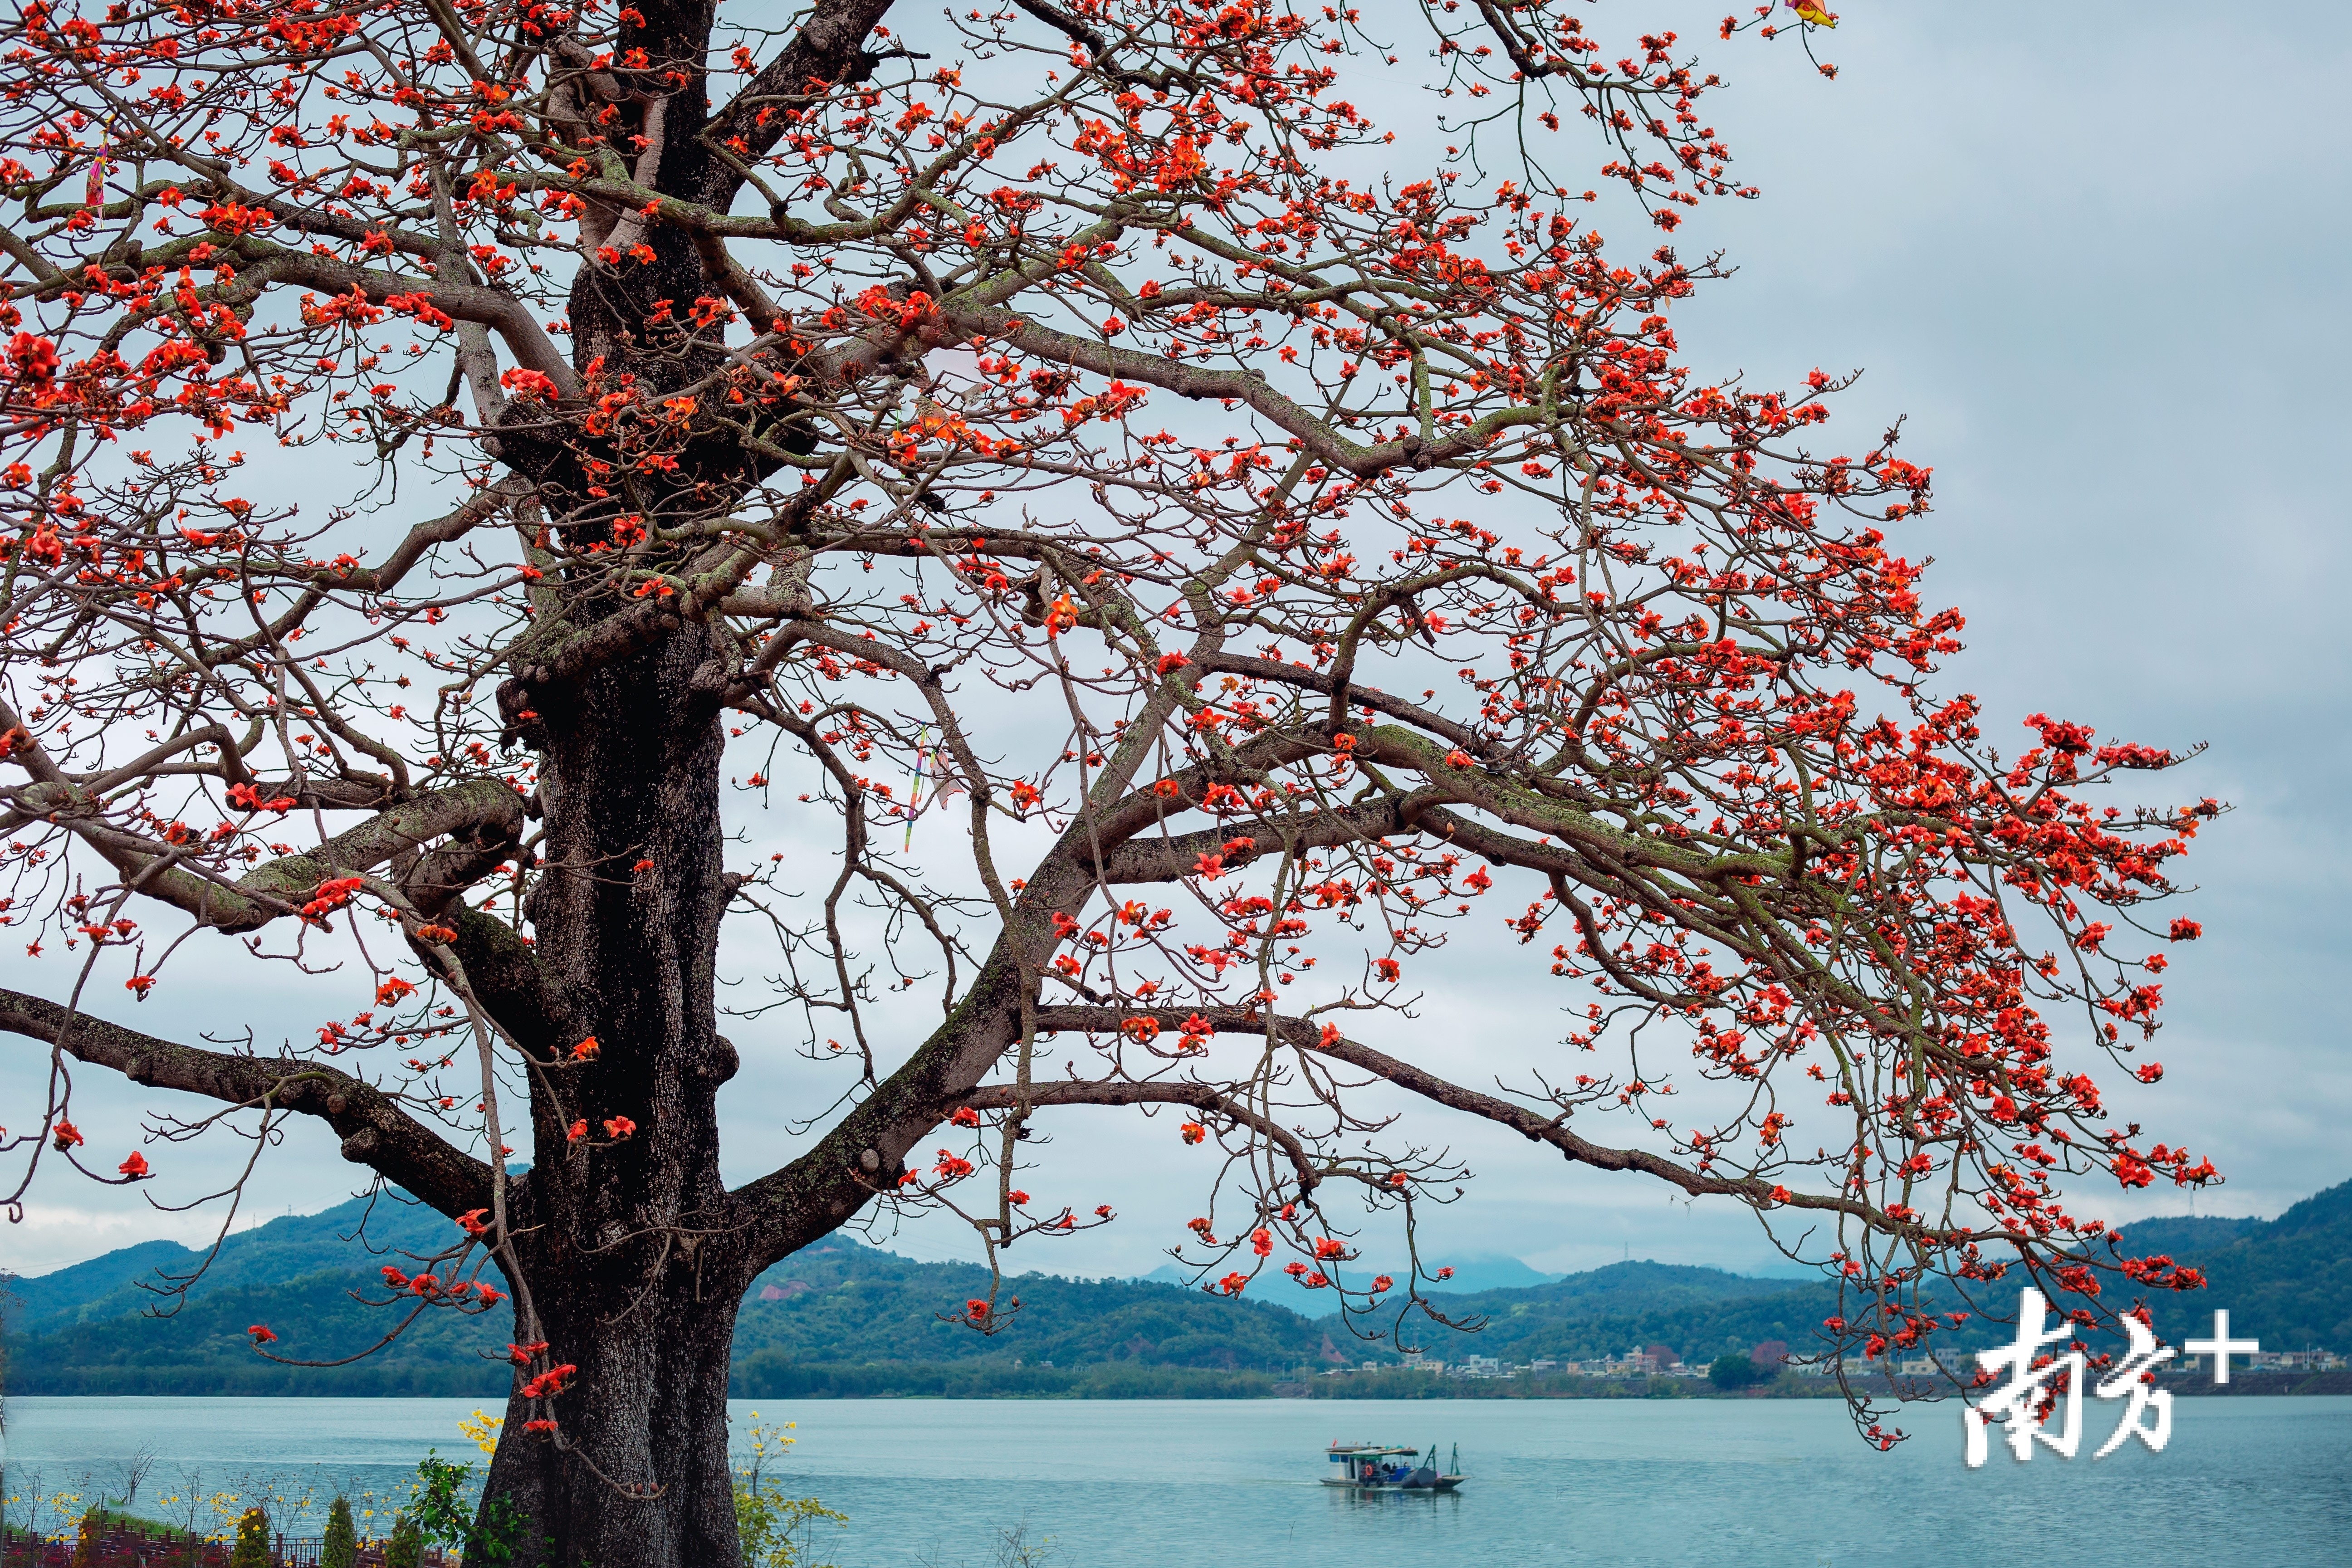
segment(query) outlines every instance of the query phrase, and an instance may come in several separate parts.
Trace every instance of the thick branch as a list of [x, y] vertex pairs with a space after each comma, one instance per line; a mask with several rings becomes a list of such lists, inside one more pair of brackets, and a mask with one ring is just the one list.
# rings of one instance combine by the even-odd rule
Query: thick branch
[[511, 927], [500, 920], [458, 903], [439, 918], [458, 934], [450, 945], [462, 963], [473, 995], [516, 1043], [543, 1058], [573, 1046], [592, 1032], [562, 986], [549, 979], [533, 948]]
[[[792, 123], [782, 112], [761, 112], [803, 100], [822, 85], [844, 85], [866, 79], [879, 58], [861, 47], [890, 8], [891, 0], [818, 0], [790, 44], [752, 79], [734, 100], [713, 116], [702, 133], [704, 141], [727, 149], [737, 162], [751, 163], [772, 149]], [[714, 159], [708, 164], [701, 200], [720, 213], [728, 210], [744, 177], [730, 161]]]
[[1301, 1198], [1313, 1191], [1322, 1179], [1305, 1143], [1295, 1134], [1253, 1110], [1213, 1085], [1180, 1080], [1108, 1080], [1101, 1081], [1063, 1081], [1021, 1089], [1015, 1085], [992, 1085], [972, 1090], [962, 1102], [978, 1111], [1078, 1105], [1116, 1107], [1146, 1104], [1182, 1105], [1230, 1118], [1281, 1149], [1297, 1175]]
[[392, 1098], [366, 1081], [332, 1067], [285, 1058], [270, 1059], [177, 1045], [14, 990], [0, 989], [0, 1028], [57, 1046], [79, 1061], [118, 1071], [132, 1082], [200, 1095], [226, 1104], [293, 1110], [321, 1119], [341, 1137], [344, 1158], [369, 1166], [452, 1217], [490, 1203], [491, 1173], [488, 1165], [453, 1147], [408, 1116]]
[[438, 837], [469, 840], [431, 861], [437, 891], [446, 899], [450, 879], [473, 866], [475, 875], [499, 858], [520, 835], [524, 807], [513, 787], [498, 779], [480, 779], [418, 796], [327, 840], [315, 849], [268, 861], [234, 884], [218, 883], [171, 861], [166, 845], [75, 814], [87, 807], [86, 796], [68, 785], [35, 784], [19, 794], [20, 810], [53, 820], [93, 845], [139, 891], [184, 910], [205, 925], [232, 933], [257, 930], [308, 901], [320, 883], [336, 876], [361, 873]]
[[1204, 855], [1220, 856], [1228, 870], [1237, 868], [1266, 854], [1286, 849], [1294, 851], [1367, 843], [1405, 828], [1411, 823], [1412, 797], [1392, 796], [1367, 805], [1318, 814], [1294, 823], [1279, 823], [1291, 836], [1283, 844], [1258, 840], [1248, 849], [1225, 852], [1242, 824], [1220, 826], [1160, 838], [1133, 837], [1104, 857], [1103, 880], [1115, 885], [1174, 881], [1196, 874], [1198, 859]]
[[358, 291], [373, 304], [396, 295], [425, 298], [435, 308], [455, 320], [478, 323], [499, 334], [520, 365], [551, 378], [564, 396], [578, 396], [582, 386], [577, 374], [525, 302], [499, 288], [472, 283], [458, 277], [404, 276], [352, 265], [337, 258], [286, 249], [247, 237], [238, 247], [282, 280], [339, 295]]
[[941, 315], [958, 337], [989, 336], [1042, 360], [1171, 391], [1188, 398], [1236, 399], [1293, 437], [1312, 458], [1359, 479], [1371, 479], [1399, 468], [1424, 468], [1476, 455], [1508, 428], [1541, 423], [1544, 410], [1535, 405], [1501, 407], [1440, 440], [1427, 441], [1412, 436], [1367, 446], [1348, 438], [1336, 426], [1278, 390], [1257, 370], [1227, 370], [1192, 364], [1156, 353], [1118, 347], [1045, 327], [1007, 309], [958, 309], [952, 300], [943, 302]]

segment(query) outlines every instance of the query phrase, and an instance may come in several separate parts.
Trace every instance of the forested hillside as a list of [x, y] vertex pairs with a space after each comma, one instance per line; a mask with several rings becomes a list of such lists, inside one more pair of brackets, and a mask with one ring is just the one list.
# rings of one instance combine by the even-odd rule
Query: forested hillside
[[2190, 1221], [2186, 1225], [2243, 1226], [2233, 1235], [2207, 1243], [2200, 1230], [2171, 1231], [2183, 1221], [2154, 1221], [2126, 1227], [2131, 1251], [2170, 1250], [2208, 1272], [2209, 1289], [2154, 1303], [2158, 1329], [2174, 1340], [2210, 1329], [2212, 1309], [2229, 1310], [2233, 1334], [2257, 1336], [2267, 1350], [2328, 1349], [2352, 1355], [2352, 1183], [2344, 1183], [2300, 1202], [2271, 1222]]
[[[743, 1306], [735, 1343], [740, 1394], [939, 1392], [1261, 1393], [1303, 1368], [1397, 1361], [1394, 1346], [1363, 1342], [1327, 1309], [1329, 1299], [1276, 1279], [1235, 1300], [1160, 1281], [1025, 1276], [1012, 1287], [1022, 1306], [993, 1337], [947, 1321], [986, 1280], [975, 1266], [919, 1262], [837, 1235], [784, 1261], [756, 1280]], [[382, 1297], [376, 1269], [442, 1246], [449, 1226], [431, 1212], [380, 1197], [361, 1233], [362, 1204], [280, 1219], [233, 1237], [184, 1302], [141, 1287], [191, 1269], [200, 1256], [169, 1242], [147, 1242], [42, 1278], [15, 1280], [0, 1305], [9, 1341], [10, 1391], [26, 1394], [430, 1394], [496, 1398], [506, 1387], [504, 1312], [467, 1318], [430, 1310], [385, 1352], [341, 1368], [287, 1368], [256, 1356], [246, 1330], [265, 1321], [280, 1336], [273, 1350], [303, 1360], [337, 1360], [368, 1349], [395, 1320], [359, 1297]], [[1830, 1300], [1822, 1286], [1634, 1260], [1534, 1286], [1442, 1297], [1448, 1314], [1477, 1322], [1474, 1333], [1409, 1317], [1404, 1339], [1440, 1359], [1572, 1360], [1664, 1342], [1694, 1363], [1778, 1338], [1802, 1351]], [[2174, 1341], [2206, 1328], [2215, 1306], [2269, 1349], [2352, 1348], [2352, 1183], [2299, 1203], [2275, 1220], [2160, 1218], [2128, 1227], [2132, 1251], [2168, 1250], [2208, 1271], [2210, 1290], [2156, 1302], [2159, 1324]]]

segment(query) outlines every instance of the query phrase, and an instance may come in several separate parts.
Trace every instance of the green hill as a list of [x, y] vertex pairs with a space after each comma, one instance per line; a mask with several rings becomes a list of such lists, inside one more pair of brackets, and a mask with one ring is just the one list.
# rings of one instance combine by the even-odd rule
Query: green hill
[[1475, 1353], [1510, 1362], [1588, 1359], [1664, 1342], [1694, 1365], [1728, 1351], [1743, 1352], [1767, 1340], [1780, 1339], [1801, 1350], [1831, 1310], [1829, 1290], [1818, 1284], [1747, 1278], [1715, 1269], [1636, 1260], [1612, 1265], [1537, 1288], [1485, 1291], [1446, 1298], [1438, 1304], [1450, 1319], [1477, 1323], [1474, 1331], [1453, 1329], [1429, 1320], [1407, 1317], [1406, 1338], [1433, 1356], [1452, 1362]]
[[133, 1316], [75, 1321], [46, 1332], [10, 1337], [11, 1393], [94, 1394], [236, 1394], [451, 1395], [503, 1398], [510, 1380], [506, 1363], [489, 1359], [503, 1350], [512, 1321], [503, 1308], [467, 1319], [441, 1310], [425, 1312], [387, 1352], [345, 1367], [299, 1367], [278, 1364], [253, 1353], [246, 1331], [250, 1323], [267, 1323], [281, 1336], [272, 1352], [306, 1360], [336, 1360], [367, 1349], [398, 1321], [390, 1310], [364, 1306], [351, 1294], [371, 1283], [365, 1277], [340, 1269], [314, 1272], [273, 1284], [236, 1283], [202, 1293], [167, 1319]]
[[[919, 1262], [836, 1235], [775, 1266], [752, 1284], [738, 1323], [736, 1389], [754, 1398], [813, 1393], [1265, 1393], [1302, 1368], [1397, 1361], [1394, 1346], [1363, 1342], [1335, 1316], [1308, 1316], [1329, 1300], [1276, 1279], [1237, 1300], [1157, 1281], [1021, 1276], [1003, 1293], [1021, 1300], [999, 1333], [985, 1337], [947, 1318], [985, 1288], [985, 1271], [967, 1264]], [[509, 1374], [499, 1359], [510, 1326], [502, 1310], [471, 1318], [431, 1310], [385, 1352], [344, 1368], [278, 1366], [253, 1354], [246, 1328], [265, 1321], [281, 1336], [274, 1350], [304, 1360], [334, 1360], [367, 1349], [391, 1324], [385, 1310], [363, 1304], [381, 1264], [438, 1249], [451, 1237], [448, 1222], [423, 1208], [380, 1197], [361, 1237], [362, 1203], [273, 1221], [234, 1237], [173, 1315], [143, 1315], [168, 1301], [139, 1287], [158, 1269], [184, 1275], [199, 1256], [171, 1242], [146, 1242], [44, 1277], [14, 1280], [0, 1301], [14, 1392], [27, 1394], [351, 1394], [500, 1396]], [[1633, 1260], [1528, 1287], [1451, 1293], [1436, 1304], [1475, 1332], [1408, 1316], [1403, 1338], [1434, 1357], [1576, 1360], [1663, 1342], [1694, 1363], [1777, 1338], [1801, 1351], [1830, 1306], [1827, 1286]], [[2158, 1218], [2126, 1227], [2129, 1251], [2166, 1251], [2208, 1272], [2210, 1290], [2154, 1302], [2159, 1326], [2174, 1342], [2207, 1328], [2216, 1306], [2269, 1349], [2352, 1348], [2352, 1183], [2301, 1202], [2273, 1221]]]
[[[378, 1269], [387, 1263], [409, 1268], [457, 1238], [446, 1217], [394, 1194], [310, 1215], [285, 1216], [229, 1237], [202, 1277], [180, 1297], [159, 1290], [192, 1275], [204, 1254], [165, 1240], [142, 1243], [45, 1276], [10, 1279], [0, 1296], [0, 1322], [8, 1330], [11, 1392], [104, 1394], [502, 1394], [509, 1379], [504, 1366], [485, 1358], [503, 1350], [511, 1324], [503, 1309], [471, 1317], [437, 1310], [425, 1312], [388, 1352], [345, 1367], [308, 1368], [279, 1365], [253, 1353], [247, 1329], [264, 1322], [280, 1336], [274, 1352], [304, 1360], [338, 1360], [368, 1349], [398, 1320], [387, 1310], [367, 1305], [358, 1295], [383, 1298]], [[491, 1269], [483, 1278], [503, 1288], [503, 1278]]]
[[[2172, 1340], [2210, 1330], [2215, 1307], [2230, 1310], [2232, 1334], [2258, 1338], [2267, 1351], [2320, 1348], [2352, 1353], [2352, 1183], [2345, 1183], [2304, 1200], [2269, 1222], [2186, 1222], [2190, 1225], [2233, 1224], [2245, 1226], [2236, 1236], [2179, 1247], [2176, 1257], [2206, 1271], [2209, 1289], [2151, 1303], [2158, 1329]], [[2125, 1227], [2128, 1251], [2167, 1250], [2167, 1228], [2185, 1222], [2161, 1219]]]
[[738, 1320], [736, 1349], [738, 1369], [782, 1362], [925, 1363], [963, 1360], [1049, 1362], [1064, 1367], [1114, 1361], [1186, 1368], [1285, 1370], [1333, 1354], [1317, 1323], [1279, 1305], [1245, 1297], [1233, 1300], [1164, 1283], [1115, 1279], [1087, 1280], [1034, 1274], [1009, 1280], [999, 1303], [1021, 1302], [1002, 1331], [987, 1337], [940, 1317], [986, 1291], [987, 1271], [974, 1265], [919, 1262], [835, 1237], [785, 1260], [755, 1281]]

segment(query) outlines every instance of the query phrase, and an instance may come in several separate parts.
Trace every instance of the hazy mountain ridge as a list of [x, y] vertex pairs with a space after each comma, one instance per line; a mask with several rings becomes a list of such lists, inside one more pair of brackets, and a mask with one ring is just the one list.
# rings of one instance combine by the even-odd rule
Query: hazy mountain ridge
[[[343, 1369], [279, 1367], [253, 1354], [246, 1328], [267, 1321], [281, 1337], [272, 1350], [305, 1360], [340, 1359], [370, 1346], [394, 1320], [352, 1293], [381, 1293], [376, 1268], [454, 1240], [449, 1223], [431, 1211], [380, 1198], [366, 1227], [367, 1254], [352, 1237], [363, 1206], [357, 1200], [314, 1215], [284, 1217], [231, 1237], [176, 1315], [143, 1316], [162, 1300], [133, 1282], [159, 1266], [184, 1272], [200, 1255], [171, 1242], [145, 1242], [38, 1279], [16, 1280], [1, 1308], [16, 1393], [445, 1394], [495, 1398], [507, 1385], [500, 1352], [511, 1327], [503, 1310], [470, 1318], [432, 1310], [385, 1352]], [[971, 1264], [919, 1262], [835, 1235], [765, 1271], [747, 1292], [735, 1339], [737, 1382], [750, 1393], [779, 1385], [788, 1371], [815, 1367], [1040, 1366], [1286, 1373], [1297, 1367], [1396, 1360], [1393, 1345], [1366, 1342], [1327, 1309], [1330, 1297], [1269, 1278], [1237, 1300], [1151, 1279], [1082, 1279], [1034, 1274], [1007, 1279], [1003, 1331], [986, 1337], [949, 1318], [986, 1287], [986, 1271]], [[1475, 1353], [1513, 1361], [1580, 1359], [1663, 1342], [1695, 1362], [1777, 1338], [1801, 1351], [1832, 1300], [1827, 1285], [1633, 1260], [1527, 1287], [1466, 1290], [1438, 1297], [1437, 1310], [1480, 1326], [1469, 1333], [1409, 1312], [1402, 1339], [1448, 1362]], [[2207, 1270], [2212, 1289], [2151, 1303], [2170, 1339], [2206, 1329], [2217, 1306], [2269, 1349], [2352, 1348], [2352, 1182], [2304, 1200], [2273, 1221], [2181, 1217], [2145, 1220], [2125, 1229], [2129, 1252], [2167, 1252]], [[1376, 1333], [1392, 1320], [1383, 1312], [1356, 1325]]]
[[[198, 1297], [239, 1285], [267, 1286], [324, 1270], [372, 1275], [385, 1263], [404, 1264], [414, 1255], [431, 1256], [457, 1237], [446, 1217], [401, 1195], [385, 1194], [373, 1200], [353, 1199], [316, 1214], [281, 1216], [228, 1237], [190, 1294]], [[13, 1278], [0, 1299], [0, 1327], [50, 1330], [61, 1320], [86, 1321], [137, 1313], [169, 1303], [151, 1287], [167, 1284], [166, 1275], [184, 1278], [194, 1271], [205, 1253], [170, 1240], [152, 1239], [43, 1276]]]
[[[1566, 1276], [1537, 1270], [1520, 1259], [1502, 1255], [1479, 1254], [1448, 1259], [1453, 1274], [1444, 1280], [1423, 1280], [1424, 1293], [1464, 1294], [1499, 1289], [1529, 1288], [1560, 1280]], [[1194, 1272], [1171, 1262], [1163, 1264], [1138, 1279], [1148, 1281], [1189, 1286], [1196, 1284]], [[1383, 1271], [1402, 1279], [1406, 1272], [1402, 1264], [1384, 1267], [1361, 1262], [1350, 1265], [1351, 1274], [1368, 1279]]]
[[[2176, 1342], [2186, 1333], [2208, 1331], [2216, 1307], [2230, 1310], [2232, 1334], [2257, 1336], [2268, 1351], [2321, 1348], [2352, 1355], [2352, 1181], [2301, 1200], [2273, 1221], [2257, 1223], [2219, 1246], [2189, 1246], [2178, 1251], [2179, 1259], [2206, 1270], [2210, 1289], [2150, 1302], [2158, 1329]], [[2150, 1221], [2123, 1227], [2128, 1252], [2165, 1250], [2149, 1240], [2179, 1221]]]

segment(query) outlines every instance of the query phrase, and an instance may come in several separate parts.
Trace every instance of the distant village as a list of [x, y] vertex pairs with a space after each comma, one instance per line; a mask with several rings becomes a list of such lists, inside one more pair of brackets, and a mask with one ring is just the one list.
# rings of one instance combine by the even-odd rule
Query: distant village
[[[1615, 1378], [1660, 1376], [1706, 1378], [1710, 1369], [1706, 1363], [1688, 1364], [1671, 1346], [1654, 1344], [1603, 1357], [1581, 1360], [1538, 1359], [1522, 1363], [1507, 1363], [1498, 1358], [1474, 1354], [1451, 1362], [1410, 1352], [1402, 1357], [1402, 1369], [1464, 1379], [1511, 1379], [1522, 1374], [1550, 1374]], [[1771, 1373], [1783, 1370], [1801, 1375], [1827, 1375], [1827, 1368], [1792, 1360], [1787, 1342], [1774, 1339], [1756, 1345], [1748, 1353], [1749, 1362]], [[1393, 1370], [1369, 1360], [1359, 1368], [1334, 1368], [1325, 1375], [1347, 1375], [1351, 1372]]]
[[[1654, 1344], [1603, 1357], [1582, 1360], [1538, 1359], [1517, 1363], [1474, 1354], [1451, 1362], [1412, 1352], [1402, 1356], [1401, 1368], [1440, 1376], [1475, 1380], [1508, 1380], [1525, 1375], [1562, 1375], [1617, 1379], [1657, 1376], [1705, 1379], [1710, 1374], [1710, 1363], [1687, 1363], [1671, 1346]], [[2242, 1353], [2231, 1363], [2241, 1373], [2308, 1373], [2341, 1370], [2347, 1362], [2337, 1352], [2315, 1350]], [[1747, 1359], [1769, 1377], [1784, 1373], [1803, 1377], [1829, 1377], [1832, 1370], [1828, 1363], [1793, 1359], [1787, 1342], [1773, 1339], [1752, 1347]], [[1929, 1376], [1975, 1371], [1974, 1357], [1967, 1352], [1939, 1352], [1889, 1362], [1880, 1370], [1901, 1376]], [[1398, 1366], [1367, 1360], [1358, 1367], [1334, 1367], [1322, 1374], [1334, 1377], [1396, 1370]], [[2200, 1373], [2205, 1370], [2206, 1356], [2175, 1356], [2162, 1370], [2170, 1373]]]

